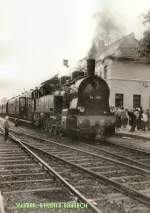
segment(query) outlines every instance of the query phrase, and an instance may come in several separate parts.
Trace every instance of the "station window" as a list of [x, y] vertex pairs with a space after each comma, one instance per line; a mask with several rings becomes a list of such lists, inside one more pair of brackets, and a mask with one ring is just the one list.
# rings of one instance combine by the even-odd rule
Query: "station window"
[[115, 94], [115, 106], [118, 107], [123, 107], [123, 94]]
[[137, 108], [141, 106], [141, 95], [133, 95], [133, 108]]
[[107, 79], [107, 74], [108, 66], [106, 64], [104, 67], [104, 79]]

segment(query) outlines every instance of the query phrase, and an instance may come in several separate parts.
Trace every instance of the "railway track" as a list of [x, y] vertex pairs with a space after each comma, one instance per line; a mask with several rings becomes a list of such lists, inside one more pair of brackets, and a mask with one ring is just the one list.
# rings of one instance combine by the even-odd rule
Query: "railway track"
[[[34, 213], [43, 212], [61, 212], [59, 213], [94, 212], [101, 213], [103, 212], [99, 209], [89, 200], [78, 191], [80, 185], [76, 184], [76, 188], [74, 187], [67, 181], [55, 170], [43, 160], [39, 157], [25, 145], [17, 138], [11, 134], [11, 139], [8, 143], [4, 142], [2, 136], [0, 136], [0, 212], [3, 213], [7, 212], [14, 213], [30, 212]], [[71, 207], [68, 205], [74, 205]], [[11, 141], [15, 141], [15, 143]]]
[[[150, 151], [143, 150], [140, 148], [135, 148], [134, 146], [130, 146], [123, 143], [117, 143], [114, 141], [110, 140], [106, 140], [106, 141], [99, 143], [101, 144], [96, 144], [92, 145], [89, 143], [85, 143], [81, 141], [78, 143], [71, 143], [71, 144], [67, 142], [67, 143], [63, 141], [63, 144], [78, 148], [88, 152], [92, 152], [91, 151], [96, 154], [96, 153], [102, 155], [100, 154], [110, 157], [114, 157], [112, 158], [123, 162], [129, 164], [136, 166], [142, 169], [149, 170], [150, 168]], [[23, 134], [29, 137], [31, 137], [37, 139], [37, 138], [42, 140], [49, 141], [46, 139], [45, 139], [42, 137], [36, 137], [35, 134], [27, 134], [26, 132], [22, 132], [21, 135], [23, 135]], [[15, 133], [20, 134], [20, 132], [12, 130]], [[61, 143], [61, 139], [60, 139], [56, 141]], [[50, 141], [50, 142], [53, 140], [48, 140]]]
[[[107, 206], [110, 202], [110, 210], [107, 212], [112, 212], [113, 206], [115, 202], [116, 207], [115, 211], [126, 212], [126, 208], [127, 210], [130, 205], [130, 211], [127, 212], [149, 212], [150, 206], [150, 189], [149, 191], [150, 183], [150, 171], [139, 167], [134, 165], [130, 165], [126, 163], [109, 157], [105, 155], [99, 154], [94, 151], [93, 146], [86, 146], [82, 144], [81, 149], [73, 147], [60, 144], [53, 141], [45, 140], [37, 138], [32, 136], [32, 141], [30, 136], [19, 136], [21, 140], [25, 144], [39, 153], [40, 152], [43, 159], [44, 154], [45, 155], [62, 163], [76, 167], [76, 169], [83, 171], [95, 179], [100, 185], [101, 190], [101, 184], [105, 185], [103, 192], [103, 200], [106, 200], [107, 200]], [[103, 210], [106, 211], [103, 205], [99, 204], [99, 200], [96, 195], [91, 199], [98, 203]], [[107, 185], [112, 189], [112, 191], [107, 189]], [[90, 148], [90, 151], [88, 152], [86, 147]], [[50, 163], [52, 160], [49, 161], [47, 157], [47, 161]], [[105, 199], [104, 198], [105, 191], [106, 193]], [[91, 191], [92, 191], [92, 186], [90, 187]], [[46, 143], [40, 143], [44, 141]], [[86, 181], [86, 185], [88, 185]]]
[[[112, 141], [110, 142], [109, 141], [99, 144], [94, 145], [96, 146], [91, 146], [91, 145], [86, 143], [85, 145], [83, 142], [83, 146], [84, 148], [86, 144], [86, 150], [88, 150], [88, 152], [91, 148], [96, 150], [96, 153], [102, 153], [106, 155], [122, 161], [123, 162], [133, 165], [134, 165], [142, 169], [149, 170], [150, 170], [150, 151], [148, 151], [134, 147], [135, 146], [129, 146], [125, 144], [119, 144]], [[82, 147], [82, 144], [81, 145]]]

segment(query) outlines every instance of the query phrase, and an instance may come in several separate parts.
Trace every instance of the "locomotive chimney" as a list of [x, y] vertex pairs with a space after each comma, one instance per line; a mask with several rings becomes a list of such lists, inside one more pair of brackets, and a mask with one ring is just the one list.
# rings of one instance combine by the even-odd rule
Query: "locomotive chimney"
[[87, 76], [93, 76], [95, 73], [95, 59], [87, 59]]

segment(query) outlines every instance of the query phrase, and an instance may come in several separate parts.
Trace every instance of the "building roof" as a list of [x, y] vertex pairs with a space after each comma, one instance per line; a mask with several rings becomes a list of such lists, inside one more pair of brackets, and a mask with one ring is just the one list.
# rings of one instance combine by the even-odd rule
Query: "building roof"
[[59, 81], [58, 80], [58, 74], [55, 75], [55, 76], [41, 83], [42, 86], [45, 85], [55, 82]]
[[118, 61], [129, 61], [127, 62], [131, 61], [137, 63], [139, 63], [150, 64], [150, 60], [146, 58], [140, 58], [128, 57], [118, 56], [109, 55], [109, 56], [104, 57], [106, 58], [102, 58], [104, 59], [100, 61], [103, 62], [107, 59], [110, 59]]
[[120, 39], [116, 41], [110, 45], [106, 47], [102, 54], [100, 56], [101, 60], [102, 59], [108, 56], [120, 57], [129, 58], [136, 58], [138, 57], [137, 53], [138, 41], [139, 40], [135, 39], [134, 33], [132, 33], [128, 35], [123, 37]]
[[148, 58], [143, 58], [139, 57], [137, 49], [138, 47], [138, 41], [139, 40], [135, 39], [134, 33], [130, 33], [132, 34], [127, 35], [113, 43], [105, 49], [105, 50], [100, 57], [99, 61], [100, 60], [102, 60], [104, 62], [105, 59], [109, 58], [113, 60], [130, 61], [138, 63], [143, 63], [150, 64], [150, 59]]
[[[102, 53], [100, 52], [98, 57], [96, 58], [96, 62], [104, 62], [105, 59], [109, 58], [113, 60], [131, 61], [133, 62], [150, 64], [150, 59], [146, 58], [143, 58], [139, 57], [137, 49], [138, 49], [138, 41], [135, 37], [134, 33], [130, 33], [130, 34], [125, 36], [118, 40], [114, 42], [110, 45], [106, 47]], [[86, 59], [89, 57], [83, 57], [79, 62], [80, 65], [81, 63], [83, 67], [84, 66], [86, 65]]]

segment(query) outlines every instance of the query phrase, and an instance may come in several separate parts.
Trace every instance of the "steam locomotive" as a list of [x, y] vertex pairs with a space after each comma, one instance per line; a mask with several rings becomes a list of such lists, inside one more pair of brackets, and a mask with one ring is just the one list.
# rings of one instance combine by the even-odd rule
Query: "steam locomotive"
[[40, 88], [37, 88], [29, 94], [25, 96], [20, 96], [11, 99], [7, 101], [7, 103], [0, 106], [0, 114], [7, 114], [12, 117], [17, 118], [21, 121], [25, 121], [38, 125], [42, 124], [45, 130], [49, 131], [53, 134], [61, 133], [65, 134], [81, 136], [82, 135], [99, 138], [112, 135], [115, 131], [115, 117], [110, 113], [109, 106], [109, 88], [106, 82], [102, 78], [95, 75], [95, 59], [87, 59], [87, 73], [80, 71], [76, 71], [72, 73], [72, 77], [66, 76], [62, 76], [60, 79], [56, 76], [51, 79], [47, 81], [42, 83]]

